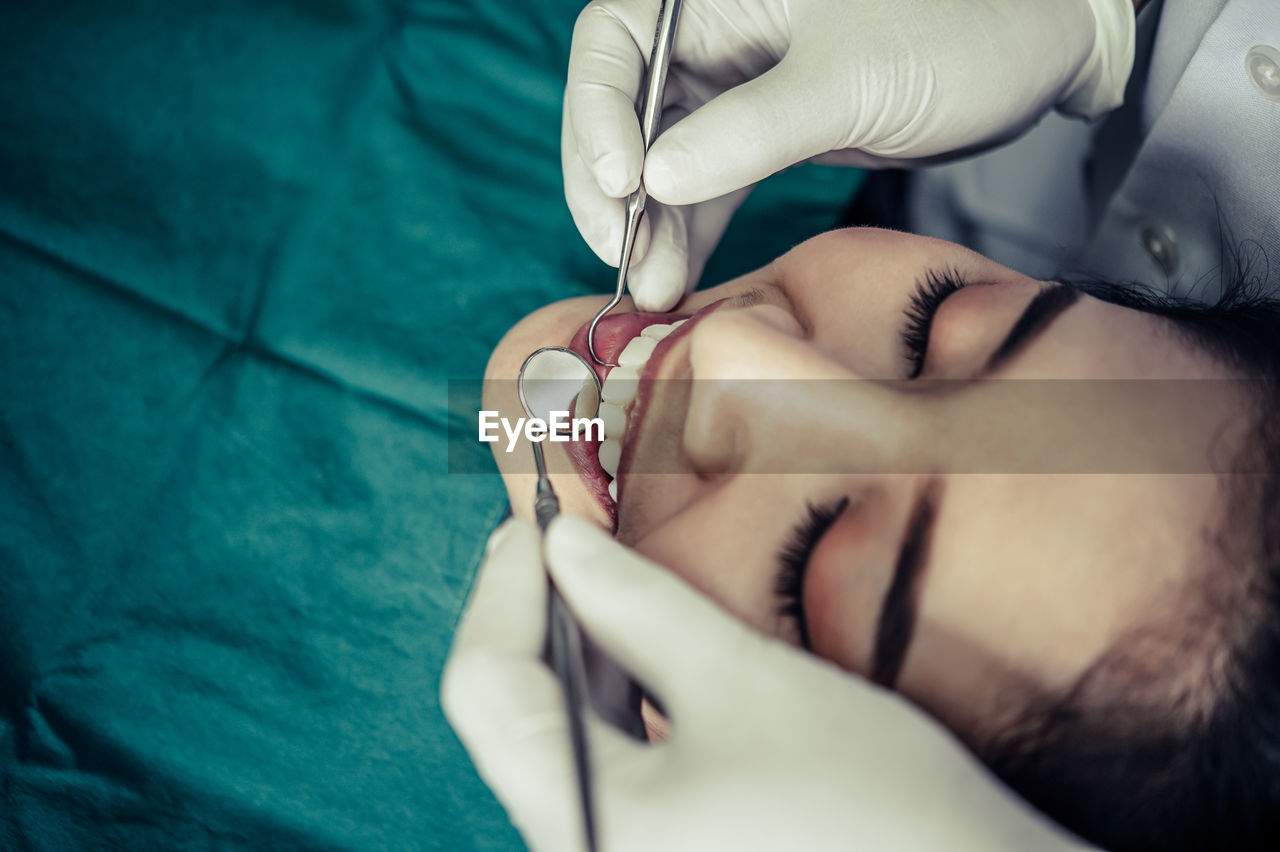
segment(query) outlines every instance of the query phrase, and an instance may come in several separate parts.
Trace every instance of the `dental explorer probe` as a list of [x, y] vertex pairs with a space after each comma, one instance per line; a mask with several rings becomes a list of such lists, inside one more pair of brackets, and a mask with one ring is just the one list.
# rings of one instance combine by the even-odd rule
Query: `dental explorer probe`
[[[571, 746], [583, 816], [587, 852], [597, 852], [591, 766], [584, 716], [589, 698], [581, 633], [566, 603], [548, 574], [547, 637], [546, 656], [563, 690], [569, 722]], [[588, 377], [594, 386], [595, 399], [593, 404], [598, 411], [601, 386], [600, 380], [588, 362], [578, 353], [564, 347], [545, 347], [532, 352], [522, 364], [517, 383], [520, 402], [527, 416], [549, 421], [547, 414], [551, 411], [568, 410], [575, 400], [581, 402], [583, 395], [570, 396], [567, 401], [538, 405], [537, 413], [532, 399], [534, 390], [561, 387], [586, 389]], [[536, 521], [541, 532], [545, 533], [552, 519], [560, 513], [559, 502], [548, 477], [541, 441], [532, 441], [537, 476], [534, 503]], [[538, 378], [540, 371], [529, 369], [538, 361], [555, 373], [557, 378]], [[580, 366], [586, 375], [566, 378], [566, 368], [571, 374]], [[595, 416], [596, 410], [588, 414], [578, 409], [583, 416]], [[546, 393], [537, 398], [545, 404]]]
[[[641, 115], [643, 150], [646, 154], [659, 131], [666, 83], [681, 4], [681, 0], [663, 0], [659, 7], [655, 36], [648, 66]], [[625, 287], [638, 227], [646, 205], [647, 195], [642, 178], [637, 189], [628, 196], [625, 207], [626, 225], [623, 239], [615, 293], [611, 301], [593, 318], [588, 331], [587, 349], [593, 360], [603, 366], [618, 366], [604, 361], [595, 353], [594, 333], [600, 320], [620, 303], [625, 291]]]

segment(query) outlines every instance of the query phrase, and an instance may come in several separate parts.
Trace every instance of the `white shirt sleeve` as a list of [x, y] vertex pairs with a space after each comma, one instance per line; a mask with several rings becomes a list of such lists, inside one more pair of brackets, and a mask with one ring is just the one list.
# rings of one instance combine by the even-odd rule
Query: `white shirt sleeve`
[[1089, 275], [1109, 280], [1142, 282], [1175, 295], [1214, 300], [1224, 251], [1241, 249], [1258, 257], [1255, 272], [1265, 272], [1262, 251], [1272, 266], [1271, 284], [1280, 292], [1280, 4], [1274, 0], [1168, 0], [1145, 11], [1139, 20], [1140, 58], [1144, 26], [1157, 28], [1147, 35], [1147, 59], [1130, 89], [1130, 101], [1102, 122], [1088, 126], [1053, 114], [1012, 145], [970, 160], [918, 172], [909, 202], [912, 230], [962, 242], [1025, 273], [1045, 277], [1061, 273]]

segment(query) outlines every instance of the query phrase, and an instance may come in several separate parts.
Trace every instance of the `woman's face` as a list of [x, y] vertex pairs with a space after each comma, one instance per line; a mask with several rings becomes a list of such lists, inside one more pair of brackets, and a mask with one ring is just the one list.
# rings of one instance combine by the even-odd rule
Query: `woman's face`
[[[669, 568], [752, 626], [800, 645], [853, 672], [887, 682], [963, 734], [979, 734], [1021, 707], [1025, 690], [1064, 689], [1122, 633], [1169, 611], [1197, 564], [1210, 557], [1209, 534], [1221, 525], [1224, 496], [1215, 470], [1231, 458], [1245, 401], [1233, 382], [1229, 371], [1178, 334], [1168, 321], [1028, 278], [953, 244], [894, 232], [852, 228], [815, 237], [754, 274], [687, 296], [676, 313], [691, 319], [661, 342], [643, 366], [641, 387], [620, 427], [616, 517], [618, 539]], [[585, 345], [584, 325], [604, 302], [594, 297], [556, 303], [523, 320], [502, 341], [489, 363], [487, 379], [513, 379], [528, 352], [545, 345]], [[575, 472], [552, 474], [563, 509], [613, 526], [613, 508], [592, 445]], [[533, 481], [528, 447], [509, 454], [495, 449], [517, 515], [531, 516]], [[631, 314], [626, 301], [596, 336], [608, 361], [647, 324], [672, 322], [669, 316]], [[513, 420], [521, 414], [512, 383], [488, 381], [485, 404]], [[565, 444], [543, 443], [553, 467]], [[912, 304], [921, 284], [933, 294]], [[945, 278], [967, 284], [952, 293]]]

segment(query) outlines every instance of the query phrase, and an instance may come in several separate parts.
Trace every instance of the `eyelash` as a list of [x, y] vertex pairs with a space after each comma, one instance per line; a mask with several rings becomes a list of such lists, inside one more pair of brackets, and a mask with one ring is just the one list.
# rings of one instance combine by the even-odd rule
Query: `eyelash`
[[906, 318], [901, 335], [909, 367], [908, 378], [915, 379], [922, 373], [926, 356], [930, 330], [936, 312], [944, 300], [967, 284], [954, 270], [939, 271], [935, 270], [929, 272], [910, 297], [905, 313]]
[[805, 516], [795, 528], [777, 556], [780, 566], [774, 589], [778, 602], [775, 612], [779, 616], [793, 620], [800, 634], [801, 645], [810, 647], [803, 607], [803, 584], [810, 557], [818, 542], [849, 504], [849, 499], [844, 497], [824, 507], [807, 504]]

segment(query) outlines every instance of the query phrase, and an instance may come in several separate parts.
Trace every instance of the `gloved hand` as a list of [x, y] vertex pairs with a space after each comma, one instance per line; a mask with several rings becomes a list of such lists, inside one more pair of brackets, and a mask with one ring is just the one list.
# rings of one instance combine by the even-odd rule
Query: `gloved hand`
[[574, 29], [563, 117], [562, 156], [566, 196], [576, 224], [589, 245], [607, 263], [618, 265], [623, 228], [622, 198], [639, 186], [642, 165], [650, 200], [635, 252], [630, 283], [638, 308], [668, 310], [694, 282], [748, 187], [769, 174], [826, 152], [842, 152], [823, 161], [874, 167], [932, 160], [979, 150], [1015, 137], [1055, 104], [1065, 111], [1091, 119], [1120, 104], [1134, 57], [1134, 11], [1130, 0], [685, 0], [677, 33], [663, 125], [674, 125], [657, 138], [645, 161], [635, 105], [653, 36], [659, 0], [595, 0], [582, 12]]
[[[1085, 848], [1043, 820], [1001, 786], [946, 732], [899, 698], [790, 647], [746, 628], [670, 573], [637, 555], [580, 519], [565, 516], [552, 523], [545, 544], [554, 579], [587, 632], [661, 697], [674, 725], [670, 739], [652, 746], [629, 739], [595, 718], [589, 728], [600, 848], [611, 851], [732, 849], [1055, 850]], [[535, 526], [513, 520], [498, 530], [457, 635], [441, 684], [444, 711], [485, 779], [534, 851], [583, 849], [581, 819], [563, 701], [558, 683], [538, 657], [543, 640], [546, 585]]]

